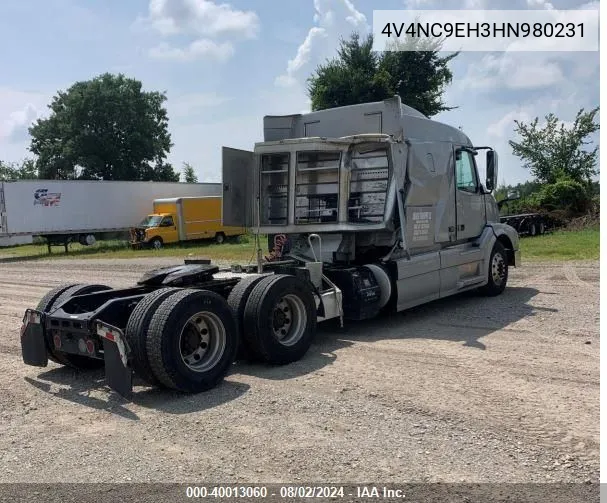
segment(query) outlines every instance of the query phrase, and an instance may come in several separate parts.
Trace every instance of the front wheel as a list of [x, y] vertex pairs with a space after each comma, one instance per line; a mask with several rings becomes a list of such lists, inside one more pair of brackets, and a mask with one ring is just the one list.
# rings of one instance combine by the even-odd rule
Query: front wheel
[[225, 240], [225, 234], [221, 232], [219, 233], [217, 233], [215, 237], [215, 240], [217, 244], [223, 244]]
[[159, 237], [154, 237], [149, 243], [150, 247], [153, 249], [159, 250], [160, 249], [163, 247], [163, 242], [161, 238]]
[[506, 286], [508, 277], [508, 268], [507, 253], [505, 248], [500, 242], [496, 242], [492, 250], [490, 257], [488, 271], [488, 284], [478, 289], [481, 293], [487, 296], [495, 296], [501, 294], [504, 290]]

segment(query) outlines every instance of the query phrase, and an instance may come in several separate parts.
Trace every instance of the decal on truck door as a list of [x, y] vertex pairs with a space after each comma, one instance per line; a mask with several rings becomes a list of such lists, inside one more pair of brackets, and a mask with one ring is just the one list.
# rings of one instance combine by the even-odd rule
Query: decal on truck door
[[47, 189], [37, 189], [34, 193], [34, 205], [51, 206], [58, 206], [60, 202], [61, 197], [61, 193], [49, 193]]
[[409, 206], [407, 209], [407, 216], [408, 242], [411, 247], [422, 247], [434, 244], [434, 210], [433, 206]]

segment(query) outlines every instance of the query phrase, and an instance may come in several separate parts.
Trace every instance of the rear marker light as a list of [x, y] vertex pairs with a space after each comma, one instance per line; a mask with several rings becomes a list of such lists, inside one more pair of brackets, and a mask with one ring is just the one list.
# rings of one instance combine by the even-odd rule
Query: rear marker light
[[95, 347], [93, 341], [89, 339], [86, 343], [86, 347], [87, 351], [89, 354], [93, 354], [94, 353]]
[[61, 346], [61, 337], [57, 334], [55, 334], [53, 338], [54, 344], [56, 349], [59, 349]]

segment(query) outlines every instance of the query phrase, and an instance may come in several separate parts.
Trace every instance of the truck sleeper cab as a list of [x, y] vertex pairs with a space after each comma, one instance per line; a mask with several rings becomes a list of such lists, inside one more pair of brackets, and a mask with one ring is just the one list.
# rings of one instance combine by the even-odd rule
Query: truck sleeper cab
[[[184, 265], [149, 271], [133, 288], [116, 290], [103, 285], [66, 285], [51, 291], [35, 309], [26, 310], [21, 335], [24, 363], [44, 367], [50, 359], [70, 366], [105, 365], [108, 386], [127, 396], [131, 391], [134, 373], [153, 385], [194, 392], [211, 389], [222, 379], [235, 359], [242, 358], [274, 364], [287, 364], [302, 358], [310, 347], [318, 323], [330, 319], [363, 320], [473, 289], [494, 297], [506, 288], [509, 267], [521, 264], [517, 232], [500, 221], [492, 191], [497, 181], [497, 154], [489, 147], [475, 147], [461, 131], [429, 119], [395, 99], [299, 115], [264, 118], [264, 141], [256, 144], [253, 152], [223, 147], [223, 225], [249, 228], [258, 237], [267, 233], [278, 246], [264, 260], [259, 246], [256, 266], [219, 267], [190, 260]], [[480, 152], [485, 150], [486, 178], [483, 186], [476, 161]]]

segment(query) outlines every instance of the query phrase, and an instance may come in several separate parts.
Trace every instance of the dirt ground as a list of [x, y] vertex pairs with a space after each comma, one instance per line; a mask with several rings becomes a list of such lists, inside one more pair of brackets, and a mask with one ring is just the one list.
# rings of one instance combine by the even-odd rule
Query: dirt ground
[[75, 260], [0, 262], [0, 482], [289, 482], [293, 483], [316, 482], [599, 482], [599, 263], [541, 263], [511, 269], [508, 289], [498, 298], [485, 298], [470, 294], [445, 299], [398, 314], [365, 322], [321, 325], [314, 344], [303, 360], [282, 368], [236, 363], [223, 384], [205, 394], [182, 395], [144, 386], [138, 380], [132, 403], [105, 388], [102, 372], [77, 373], [51, 363], [43, 369], [23, 365], [20, 352], [19, 330], [24, 309], [34, 307], [48, 289], [67, 282], [101, 283], [116, 287], [132, 285], [146, 269], [179, 262], [175, 260]]

